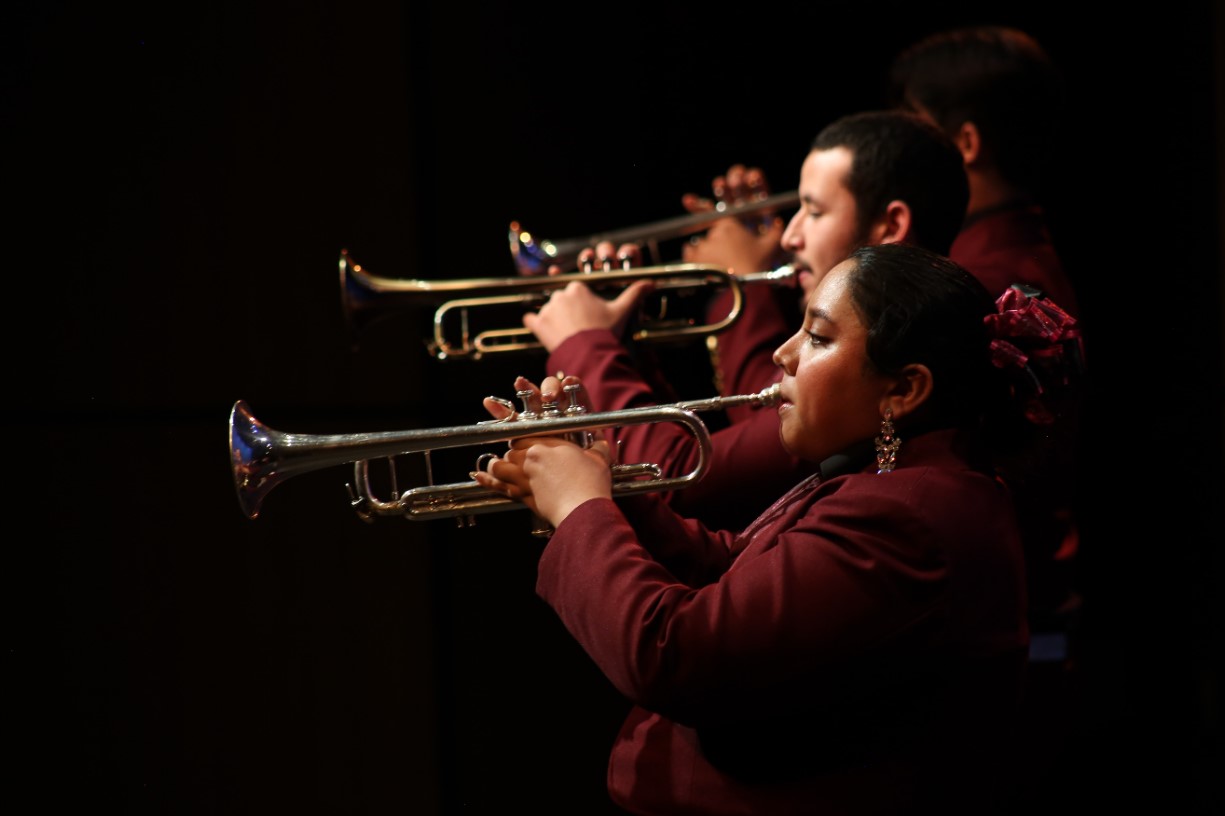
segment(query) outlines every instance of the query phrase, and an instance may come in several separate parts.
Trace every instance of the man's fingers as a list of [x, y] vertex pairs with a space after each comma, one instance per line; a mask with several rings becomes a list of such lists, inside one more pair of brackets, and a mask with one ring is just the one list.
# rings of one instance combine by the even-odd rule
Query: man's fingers
[[654, 281], [647, 279], [635, 281], [627, 286], [614, 300], [616, 307], [620, 310], [627, 310], [635, 305], [654, 288]]

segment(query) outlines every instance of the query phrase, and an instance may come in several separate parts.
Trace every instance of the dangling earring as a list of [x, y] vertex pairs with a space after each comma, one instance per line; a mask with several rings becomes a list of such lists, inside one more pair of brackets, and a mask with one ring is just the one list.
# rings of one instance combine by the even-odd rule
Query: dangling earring
[[886, 408], [884, 417], [881, 423], [880, 434], [875, 440], [876, 459], [878, 466], [878, 474], [892, 472], [895, 466], [897, 454], [901, 446], [902, 440], [895, 435], [895, 429], [892, 422], [892, 408]]

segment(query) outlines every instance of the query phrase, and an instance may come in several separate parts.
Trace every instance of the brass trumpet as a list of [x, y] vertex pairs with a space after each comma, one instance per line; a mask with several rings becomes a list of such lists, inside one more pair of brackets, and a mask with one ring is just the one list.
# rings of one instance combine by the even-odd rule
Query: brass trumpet
[[[373, 275], [353, 260], [347, 250], [341, 250], [339, 265], [342, 307], [354, 338], [372, 321], [414, 309], [433, 308], [433, 330], [426, 347], [438, 359], [479, 359], [486, 354], [542, 349], [540, 344], [522, 324], [506, 327], [509, 322], [520, 320], [522, 312], [543, 306], [551, 293], [577, 280], [598, 291], [615, 293], [640, 279], [654, 282], [653, 309], [645, 309], [632, 329], [631, 339], [636, 342], [669, 342], [720, 333], [739, 319], [743, 305], [743, 286], [748, 283], [782, 283], [792, 280], [795, 271], [789, 264], [770, 271], [738, 276], [725, 268], [702, 264], [681, 263], [531, 277], [516, 276], [442, 280], [392, 278]], [[725, 318], [705, 323], [668, 304], [671, 296], [675, 302], [699, 292], [707, 297], [723, 289], [730, 290], [733, 302]]]
[[[520, 503], [470, 481], [424, 486], [406, 490], [385, 501], [372, 495], [367, 467], [371, 458], [386, 458], [393, 466], [392, 489], [394, 493], [394, 456], [422, 452], [428, 459], [429, 451], [503, 442], [532, 437], [562, 435], [582, 444], [589, 444], [594, 431], [658, 422], [675, 422], [684, 426], [698, 441], [699, 459], [693, 470], [681, 476], [662, 477], [660, 467], [652, 463], [613, 465], [613, 495], [684, 488], [703, 477], [709, 466], [711, 447], [709, 430], [695, 412], [747, 405], [773, 406], [779, 397], [777, 384], [756, 394], [724, 397], [604, 412], [589, 412], [577, 403], [577, 386], [567, 386], [571, 404], [564, 410], [549, 402], [538, 415], [527, 411], [473, 425], [420, 430], [327, 435], [285, 433], [271, 429], [256, 419], [242, 399], [232, 407], [229, 426], [231, 467], [240, 507], [250, 520], [258, 517], [263, 500], [272, 489], [292, 476], [342, 464], [354, 464], [354, 485], [350, 485], [351, 503], [364, 520], [393, 515], [416, 519], [456, 517], [460, 526], [473, 526], [475, 515], [525, 507]], [[479, 469], [490, 454], [482, 454], [476, 462]]]
[[727, 205], [720, 201], [712, 211], [694, 213], [584, 237], [554, 241], [536, 238], [531, 232], [521, 227], [518, 221], [511, 221], [509, 232], [510, 251], [520, 275], [529, 276], [544, 274], [552, 264], [567, 268], [575, 265], [582, 250], [607, 240], [617, 246], [628, 243], [645, 245], [653, 258], [660, 258], [658, 242], [697, 234], [720, 218], [757, 215], [764, 211], [792, 207], [799, 202], [798, 190], [761, 197], [739, 205]]

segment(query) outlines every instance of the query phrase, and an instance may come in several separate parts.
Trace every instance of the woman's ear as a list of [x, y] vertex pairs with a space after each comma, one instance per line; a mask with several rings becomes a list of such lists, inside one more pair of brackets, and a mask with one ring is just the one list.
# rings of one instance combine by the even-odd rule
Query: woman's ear
[[870, 234], [871, 242], [877, 244], [883, 244], [901, 242], [911, 239], [912, 221], [912, 212], [909, 206], [905, 201], [898, 199], [889, 202], [882, 217], [877, 220]]
[[887, 408], [891, 409], [894, 419], [900, 419], [917, 410], [930, 396], [933, 385], [932, 373], [927, 366], [920, 364], [910, 364], [903, 368], [901, 374], [896, 377], [892, 386], [882, 398], [880, 409], [883, 417]]

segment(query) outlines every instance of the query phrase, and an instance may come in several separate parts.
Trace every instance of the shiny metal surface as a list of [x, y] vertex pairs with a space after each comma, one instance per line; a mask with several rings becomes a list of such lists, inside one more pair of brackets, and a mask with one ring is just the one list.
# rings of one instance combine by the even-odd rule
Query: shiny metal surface
[[444, 449], [500, 443], [529, 437], [586, 434], [599, 430], [660, 422], [681, 423], [698, 440], [698, 464], [686, 475], [664, 478], [654, 463], [614, 465], [614, 495], [683, 488], [703, 477], [709, 466], [711, 447], [709, 430], [695, 412], [724, 409], [745, 404], [768, 406], [777, 403], [778, 385], [757, 393], [606, 412], [563, 412], [526, 419], [513, 415], [508, 419], [441, 428], [383, 432], [318, 435], [283, 432], [269, 428], [255, 417], [246, 402], [238, 400], [232, 408], [229, 424], [229, 442], [232, 473], [240, 507], [247, 518], [257, 519], [264, 498], [278, 485], [296, 475], [344, 464], [354, 464], [353, 505], [363, 517], [394, 515], [413, 519], [455, 517], [470, 524], [473, 515], [524, 507], [521, 503], [488, 490], [474, 481], [424, 486], [405, 491], [384, 502], [371, 493], [368, 472], [368, 460]]

